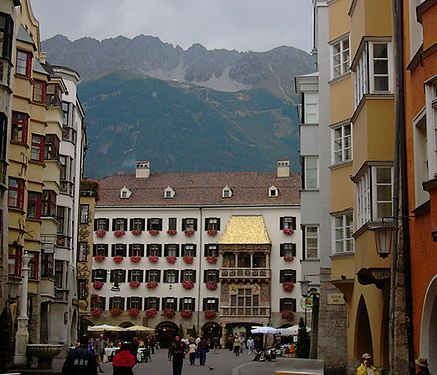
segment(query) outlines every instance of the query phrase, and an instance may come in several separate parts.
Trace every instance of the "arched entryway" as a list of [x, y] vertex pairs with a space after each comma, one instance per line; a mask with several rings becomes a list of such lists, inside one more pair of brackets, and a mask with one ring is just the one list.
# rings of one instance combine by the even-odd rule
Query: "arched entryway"
[[367, 307], [363, 296], [361, 296], [359, 304], [357, 313], [356, 330], [356, 335], [355, 339], [356, 345], [356, 352], [355, 354], [356, 358], [360, 358], [363, 353], [369, 353], [373, 356], [372, 336], [371, 331], [370, 324]]
[[214, 341], [214, 340], [217, 336], [220, 340], [222, 336], [222, 328], [218, 323], [214, 322], [207, 322], [202, 328], [202, 336], [207, 340], [211, 347], [213, 345]]
[[428, 287], [423, 306], [422, 320], [420, 338], [420, 355], [428, 358], [429, 364], [429, 369], [431, 373], [437, 373], [437, 276], [434, 276]]
[[156, 340], [159, 344], [161, 348], [168, 348], [173, 340], [175, 336], [178, 331], [178, 327], [175, 323], [167, 321], [161, 323], [156, 326], [155, 330], [156, 336]]

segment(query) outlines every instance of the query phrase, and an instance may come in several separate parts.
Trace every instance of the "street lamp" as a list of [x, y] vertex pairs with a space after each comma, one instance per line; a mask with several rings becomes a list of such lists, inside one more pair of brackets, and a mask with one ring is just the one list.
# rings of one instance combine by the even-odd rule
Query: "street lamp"
[[377, 254], [382, 258], [386, 258], [391, 252], [393, 240], [393, 234], [397, 229], [395, 225], [393, 220], [385, 221], [383, 217], [381, 222], [369, 226], [369, 230], [373, 231], [375, 236], [376, 248]]
[[303, 280], [299, 281], [301, 288], [301, 295], [304, 297], [305, 301], [304, 305], [305, 321], [305, 328], [307, 325], [307, 312], [306, 303], [306, 299], [308, 295], [310, 282], [309, 280]]

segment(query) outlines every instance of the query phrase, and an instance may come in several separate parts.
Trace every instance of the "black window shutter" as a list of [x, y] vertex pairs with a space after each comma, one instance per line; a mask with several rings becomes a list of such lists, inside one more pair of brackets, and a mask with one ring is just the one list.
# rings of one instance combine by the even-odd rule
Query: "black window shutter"
[[128, 230], [127, 224], [127, 220], [125, 217], [124, 221], [123, 230], [126, 231]]
[[186, 255], [186, 244], [182, 244], [181, 247], [181, 255], [182, 257]]
[[141, 244], [140, 256], [143, 257], [144, 257], [144, 244]]
[[146, 270], [146, 277], [145, 282], [149, 282], [150, 280], [150, 271], [148, 270]]
[[195, 298], [192, 298], [191, 301], [191, 310], [194, 311], [195, 311]]
[[129, 221], [129, 228], [131, 231], [135, 228], [133, 228], [134, 219], [131, 218]]
[[110, 282], [114, 282], [115, 270], [111, 270], [110, 277]]
[[284, 301], [281, 297], [280, 302], [280, 309], [279, 307], [280, 311], [284, 311]]
[[160, 298], [156, 298], [156, 302], [157, 310], [160, 310]]
[[161, 270], [158, 270], [157, 277], [157, 282], [160, 282], [161, 280]]
[[109, 309], [112, 309], [113, 307], [113, 297], [110, 297], [109, 300]]
[[130, 258], [133, 254], [132, 253], [133, 245], [131, 244], [129, 244], [129, 256]]
[[292, 270], [292, 275], [293, 283], [296, 283], [296, 271], [294, 270]]
[[215, 302], [215, 307], [218, 312], [219, 306], [219, 299], [218, 298], [214, 298]]
[[131, 307], [131, 297], [127, 297], [127, 309], [128, 311]]
[[296, 245], [294, 242], [292, 245], [292, 253], [293, 257], [296, 257]]
[[182, 219], [182, 231], [185, 231], [186, 225], [186, 219]]
[[125, 310], [125, 298], [123, 297], [121, 297], [121, 302], [122, 310]]
[[180, 255], [180, 249], [179, 244], [177, 244], [175, 245], [176, 253], [176, 257], [179, 257]]
[[179, 271], [177, 270], [175, 270], [175, 283], [178, 283], [179, 281]]
[[217, 218], [217, 230], [220, 231], [220, 218]]
[[101, 277], [105, 283], [107, 280], [107, 271], [105, 270], [101, 270], [104, 272], [101, 272]]
[[127, 255], [127, 246], [128, 245], [124, 244], [122, 246], [123, 252], [122, 250], [123, 254], [123, 257], [126, 257]]
[[208, 282], [207, 281], [207, 276], [208, 270], [204, 270], [204, 283]]
[[194, 257], [198, 256], [196, 255], [197, 251], [197, 245], [195, 244], [193, 244], [193, 257]]
[[284, 229], [284, 217], [280, 217], [280, 230]]
[[116, 219], [114, 219], [116, 218], [112, 219], [112, 231], [116, 231], [115, 230]]
[[215, 270], [215, 282], [218, 282], [219, 280], [219, 270]]
[[105, 251], [105, 257], [108, 257], [108, 251], [109, 245], [107, 244], [104, 245]]
[[203, 298], [203, 311], [207, 310], [207, 304], [208, 298]]
[[196, 281], [196, 270], [193, 270], [193, 283], [197, 282]]
[[148, 232], [151, 228], [151, 223], [150, 219], [147, 219], [147, 230]]
[[292, 217], [292, 229], [295, 230], [296, 230], [296, 217]]
[[280, 257], [283, 257], [284, 255], [284, 245], [282, 242], [280, 245]]
[[181, 270], [181, 281], [184, 281], [185, 279], [185, 270]]
[[97, 229], [97, 220], [99, 219], [94, 219], [94, 231], [98, 230]]
[[132, 270], [128, 270], [128, 282], [132, 281]]
[[207, 257], [208, 256], [208, 252], [209, 246], [210, 245], [206, 244], [204, 246], [204, 257]]
[[144, 298], [144, 310], [147, 310], [149, 307], [149, 298], [145, 297], [147, 298]]
[[96, 244], [93, 244], [93, 256], [94, 256], [98, 255], [96, 253], [96, 246], [97, 248]]
[[183, 302], [184, 298], [183, 297], [179, 299], [179, 309], [180, 311], [183, 310]]
[[168, 256], [168, 246], [170, 245], [166, 244], [164, 246], [164, 257]]
[[168, 273], [168, 271], [166, 270], [164, 270], [164, 275], [163, 282], [166, 283], [167, 283]]
[[115, 255], [115, 244], [111, 244], [111, 256], [114, 257]]
[[159, 218], [159, 230], [162, 231], [163, 223], [162, 225], [163, 221], [162, 218]]
[[284, 281], [284, 270], [280, 270], [280, 283], [283, 283]]
[[208, 229], [209, 218], [205, 218], [205, 225], [204, 230], [207, 231]]
[[193, 219], [194, 221], [194, 230], [197, 231], [197, 218]]
[[141, 230], [144, 231], [145, 229], [145, 220], [143, 217], [141, 220]]

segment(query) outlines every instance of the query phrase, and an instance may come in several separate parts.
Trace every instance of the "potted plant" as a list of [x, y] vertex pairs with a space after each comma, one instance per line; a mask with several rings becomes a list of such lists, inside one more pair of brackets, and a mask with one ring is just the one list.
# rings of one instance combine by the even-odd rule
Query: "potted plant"
[[96, 236], [99, 238], [104, 238], [106, 234], [106, 230], [100, 229], [96, 231]]
[[103, 255], [96, 255], [94, 258], [94, 260], [98, 263], [104, 262], [103, 261], [107, 258]]
[[137, 288], [139, 287], [141, 283], [138, 281], [130, 281], [129, 286], [132, 288]]
[[169, 264], [173, 264], [175, 263], [177, 259], [176, 256], [168, 256], [167, 255], [166, 260]]
[[135, 308], [132, 308], [128, 310], [128, 313], [131, 318], [135, 318], [138, 317], [139, 313], [139, 310]]
[[159, 284], [155, 281], [149, 281], [146, 285], [147, 288], [150, 289], [155, 289], [158, 285]]
[[281, 314], [282, 318], [288, 321], [293, 321], [294, 319], [294, 315], [292, 311], [288, 310], [285, 310], [281, 312]]
[[217, 286], [217, 282], [213, 281], [208, 281], [206, 284], [206, 288], [210, 290], [216, 290], [218, 285]]
[[101, 317], [103, 312], [104, 311], [100, 308], [93, 308], [91, 311], [91, 315], [94, 317]]
[[294, 257], [292, 256], [284, 256], [284, 261], [288, 262], [292, 262], [294, 259]]
[[117, 317], [121, 315], [122, 314], [122, 310], [118, 308], [112, 308], [111, 310], [110, 308], [110, 313], [111, 317]]
[[295, 231], [291, 228], [285, 227], [287, 228], [283, 228], [283, 232], [285, 235], [289, 235], [288, 236], [293, 234], [294, 232]]
[[123, 230], [115, 230], [114, 232], [114, 236], [118, 238], [119, 238], [125, 235], [125, 231]]
[[182, 282], [182, 284], [183, 288], [188, 290], [193, 288], [194, 287], [194, 283], [193, 282], [189, 280], [186, 280]]
[[209, 264], [216, 264], [217, 260], [217, 257], [215, 256], [207, 256], [206, 259]]
[[193, 256], [191, 256], [185, 255], [183, 258], [184, 263], [188, 264], [192, 264], [194, 259]]
[[173, 229], [169, 229], [168, 231], [167, 229], [167, 234], [171, 236], [173, 236], [177, 234], [177, 231]]
[[134, 229], [131, 231], [132, 235], [136, 236], [140, 236], [142, 234], [142, 230], [138, 229]]
[[122, 262], [124, 258], [122, 257], [124, 256], [117, 255], [113, 257], [113, 261], [118, 264]]
[[141, 259], [141, 257], [139, 256], [131, 256], [131, 258], [130, 258], [133, 263], [139, 263]]
[[294, 283], [292, 282], [283, 282], [282, 286], [284, 291], [288, 293], [291, 293], [293, 291], [294, 287]]
[[185, 232], [184, 232], [186, 237], [192, 237], [194, 235], [195, 231], [193, 230], [185, 230]]
[[207, 234], [212, 237], [215, 237], [217, 235], [218, 231], [215, 229], [209, 229], [208, 231], [207, 229]]
[[162, 313], [163, 316], [167, 318], [173, 318], [175, 315], [175, 311], [171, 308], [165, 308]]
[[158, 236], [160, 232], [161, 231], [157, 230], [152, 229], [148, 231], [151, 236]]
[[150, 256], [149, 255], [148, 260], [152, 263], [157, 263], [159, 259], [159, 257], [154, 255]]
[[217, 316], [217, 312], [214, 310], [205, 310], [204, 315], [206, 319], [213, 319]]
[[145, 310], [145, 314], [147, 318], [152, 318], [156, 317], [157, 313], [156, 309], [152, 308]]
[[185, 309], [180, 312], [181, 317], [185, 319], [188, 319], [192, 317], [192, 311], [188, 309]]
[[98, 290], [102, 289], [103, 285], [104, 287], [104, 282], [100, 281], [94, 281], [93, 286], [94, 289]]

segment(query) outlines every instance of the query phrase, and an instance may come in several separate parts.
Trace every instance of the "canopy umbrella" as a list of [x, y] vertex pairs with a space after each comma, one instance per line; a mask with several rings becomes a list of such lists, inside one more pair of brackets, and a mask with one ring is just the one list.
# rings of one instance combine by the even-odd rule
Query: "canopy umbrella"
[[135, 326], [128, 327], [124, 329], [124, 331], [133, 332], [146, 332], [151, 333], [155, 332], [155, 329], [153, 328], [140, 325], [133, 325]]
[[266, 326], [264, 327], [259, 327], [251, 330], [251, 333], [254, 334], [274, 334], [278, 333], [278, 331], [277, 329], [273, 327]]
[[[298, 334], [299, 326], [297, 325], [295, 325], [287, 328], [283, 328], [277, 329], [278, 333], [282, 336], [297, 336]], [[308, 326], [307, 328], [307, 332], [310, 332], [311, 330]]]
[[93, 332], [102, 332], [109, 331], [118, 332], [123, 331], [123, 328], [117, 326], [113, 326], [104, 324], [105, 325], [101, 325], [93, 326], [88, 327], [88, 331]]

